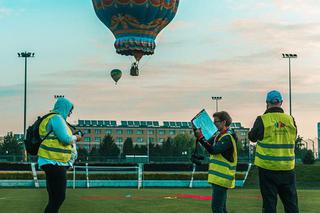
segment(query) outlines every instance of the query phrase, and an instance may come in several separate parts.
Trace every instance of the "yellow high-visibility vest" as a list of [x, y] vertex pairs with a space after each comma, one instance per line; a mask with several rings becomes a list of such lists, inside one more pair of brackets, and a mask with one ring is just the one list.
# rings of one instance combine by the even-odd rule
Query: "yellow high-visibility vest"
[[228, 133], [226, 133], [221, 136], [217, 142], [218, 143], [220, 142], [222, 138], [228, 135], [232, 136], [231, 137], [231, 141], [233, 146], [233, 156], [234, 162], [230, 162], [226, 159], [220, 154], [210, 155], [209, 169], [208, 172], [208, 181], [209, 183], [218, 185], [227, 188], [234, 188], [235, 186], [235, 177], [237, 162], [238, 161], [237, 156], [237, 148], [236, 143], [232, 135]]
[[[49, 159], [64, 163], [68, 162], [71, 158], [71, 152], [72, 146], [70, 145], [66, 145], [59, 141], [57, 137], [52, 133], [48, 135], [48, 136], [41, 144], [39, 148], [38, 155], [38, 156]], [[49, 121], [55, 114], [51, 115], [50, 115], [42, 121], [39, 127], [39, 133], [40, 137], [44, 138], [47, 133], [46, 128], [47, 125]], [[67, 126], [67, 128], [68, 134], [72, 135], [72, 133], [71, 129]]]
[[264, 136], [262, 141], [257, 142], [255, 157], [255, 165], [262, 168], [269, 170], [290, 170], [294, 169], [295, 163], [295, 155], [294, 151], [295, 147], [296, 133], [297, 131], [294, 122], [293, 117], [284, 113], [268, 113], [261, 116], [263, 122], [264, 130]]

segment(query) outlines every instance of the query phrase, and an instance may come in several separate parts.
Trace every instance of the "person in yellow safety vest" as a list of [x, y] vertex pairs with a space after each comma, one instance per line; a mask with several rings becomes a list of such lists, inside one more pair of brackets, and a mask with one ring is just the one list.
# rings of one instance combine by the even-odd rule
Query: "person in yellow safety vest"
[[194, 129], [194, 133], [196, 137], [198, 142], [207, 150], [210, 155], [209, 167], [208, 174], [208, 181], [212, 186], [212, 200], [211, 204], [212, 212], [217, 213], [226, 213], [227, 211], [226, 205], [227, 195], [227, 189], [235, 187], [235, 177], [237, 161], [238, 161], [237, 154], [237, 137], [233, 130], [229, 128], [230, 124], [232, 123], [232, 119], [228, 113], [224, 111], [213, 113], [214, 123], [218, 129], [218, 133], [211, 139], [207, 141], [202, 134], [201, 129]]
[[72, 146], [76, 142], [81, 140], [81, 135], [73, 135], [72, 131], [65, 121], [71, 114], [73, 109], [73, 105], [70, 101], [63, 97], [57, 99], [51, 114], [40, 123], [39, 130], [39, 135], [44, 138], [49, 132], [51, 132], [41, 144], [38, 153], [38, 161], [39, 167], [46, 173], [46, 184], [49, 200], [44, 213], [58, 212], [60, 207], [65, 199], [67, 178], [66, 173], [67, 169], [72, 165], [75, 159], [72, 159], [74, 149]]
[[295, 142], [297, 134], [297, 129], [294, 119], [291, 115], [285, 114], [281, 107], [283, 100], [279, 91], [274, 90], [267, 93], [266, 101], [267, 109], [263, 115], [257, 117], [252, 128], [249, 133], [249, 139], [253, 142], [257, 142], [254, 162], [259, 171], [259, 179], [260, 189], [263, 200], [263, 208], [262, 212], [269, 213], [276, 213], [277, 197], [278, 193], [283, 205], [286, 213], [299, 213], [296, 186], [296, 182], [294, 169], [295, 165]]

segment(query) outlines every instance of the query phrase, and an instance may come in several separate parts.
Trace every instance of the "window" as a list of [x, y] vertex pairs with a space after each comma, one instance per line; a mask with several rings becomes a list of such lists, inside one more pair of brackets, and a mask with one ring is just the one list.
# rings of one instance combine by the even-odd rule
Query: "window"
[[153, 143], [154, 142], [154, 138], [152, 137], [147, 138], [149, 139], [149, 143]]
[[116, 133], [119, 135], [123, 134], [123, 130], [119, 129], [118, 130], [117, 128]]
[[164, 135], [165, 134], [165, 130], [159, 130], [158, 134], [159, 132], [159, 135]]
[[143, 130], [137, 130], [136, 133], [138, 135], [142, 135], [143, 134]]
[[86, 129], [82, 132], [85, 134], [87, 134], [91, 133], [91, 130], [90, 129]]
[[136, 139], [136, 142], [143, 142], [144, 141], [143, 138], [139, 137]]
[[95, 137], [94, 140], [94, 142], [101, 142], [101, 138], [99, 137]]
[[101, 130], [99, 129], [95, 129], [95, 134], [101, 134]]
[[106, 129], [105, 132], [106, 135], [111, 135], [112, 134], [112, 130], [110, 129]]
[[171, 135], [175, 135], [175, 130], [169, 130], [169, 134]]
[[133, 130], [129, 129], [128, 128], [127, 133], [128, 135], [132, 135], [133, 134]]
[[165, 142], [165, 139], [163, 138], [159, 138], [159, 142], [161, 143]]
[[151, 135], [155, 134], [154, 133], [154, 130], [148, 130], [148, 134]]
[[116, 142], [121, 143], [123, 142], [123, 138], [121, 137], [117, 137], [116, 140]]
[[91, 140], [91, 138], [89, 137], [85, 137], [84, 140], [84, 142], [90, 142]]
[[180, 132], [181, 134], [185, 134], [187, 132], [185, 130], [181, 130]]

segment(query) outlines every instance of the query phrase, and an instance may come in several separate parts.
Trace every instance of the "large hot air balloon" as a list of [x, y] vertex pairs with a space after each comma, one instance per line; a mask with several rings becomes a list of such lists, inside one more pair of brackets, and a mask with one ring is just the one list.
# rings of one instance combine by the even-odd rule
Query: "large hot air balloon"
[[116, 85], [117, 83], [121, 77], [122, 75], [122, 74], [121, 70], [117, 69], [113, 69], [110, 73], [110, 74], [112, 78], [115, 82]]
[[113, 33], [116, 39], [114, 45], [118, 54], [129, 56], [129, 55], [134, 56], [136, 60], [131, 67], [130, 75], [137, 76], [139, 72], [138, 68], [138, 64], [143, 55], [152, 55], [156, 46], [155, 44], [155, 40], [159, 32], [171, 22], [177, 11], [179, 0], [92, 0], [95, 11], [98, 17]]

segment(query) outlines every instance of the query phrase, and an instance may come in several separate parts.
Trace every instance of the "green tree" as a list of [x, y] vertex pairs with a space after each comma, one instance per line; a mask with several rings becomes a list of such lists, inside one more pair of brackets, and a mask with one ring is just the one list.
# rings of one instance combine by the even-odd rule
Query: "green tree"
[[86, 158], [87, 158], [89, 154], [87, 149], [79, 147], [77, 151], [78, 153], [78, 160], [86, 160]]
[[0, 154], [5, 155], [5, 154], [10, 155], [16, 155], [21, 154], [22, 144], [19, 144], [18, 140], [14, 137], [14, 135], [10, 132], [4, 137], [4, 141], [1, 145], [0, 143]]
[[89, 160], [92, 161], [97, 161], [95, 160], [99, 159], [99, 149], [95, 148], [97, 147], [92, 147], [92, 148], [89, 153], [89, 158], [90, 156]]
[[307, 149], [302, 147], [304, 146], [304, 144], [303, 137], [302, 137], [299, 135], [298, 135], [295, 141], [295, 157], [299, 159], [303, 159], [303, 158], [305, 155], [307, 151]]
[[173, 155], [176, 156], [181, 156], [185, 155], [186, 152], [187, 156], [191, 156], [192, 151], [194, 150], [195, 142], [195, 138], [189, 134], [179, 134], [175, 136], [173, 140]]
[[134, 150], [132, 138], [127, 138], [124, 143], [123, 146], [122, 155], [123, 159], [126, 155], [132, 155], [134, 154]]
[[158, 144], [150, 143], [149, 147], [149, 151], [150, 157], [158, 157], [162, 155], [162, 147]]
[[174, 152], [175, 152], [174, 148], [174, 144], [173, 144], [174, 142], [172, 138], [170, 137], [168, 137], [166, 141], [163, 143], [162, 148], [162, 152], [161, 150], [162, 156], [170, 157], [168, 156], [174, 156]]
[[303, 143], [303, 137], [302, 137], [299, 135], [298, 135], [295, 141], [295, 150], [298, 150], [302, 148], [303, 144], [302, 141]]
[[147, 147], [144, 145], [140, 145], [140, 146], [136, 144], [134, 147], [134, 154], [137, 155], [147, 155]]
[[108, 157], [115, 158], [119, 156], [120, 152], [120, 150], [117, 145], [116, 145], [112, 136], [108, 134], [109, 135], [106, 135], [100, 145], [100, 147], [99, 152], [102, 157]]
[[314, 153], [313, 154], [312, 150], [307, 150], [307, 151], [302, 160], [303, 163], [306, 164], [313, 164], [315, 162]]

